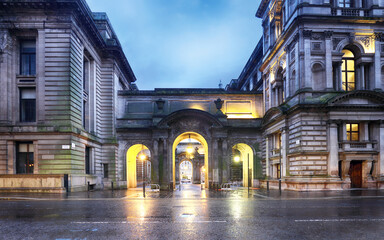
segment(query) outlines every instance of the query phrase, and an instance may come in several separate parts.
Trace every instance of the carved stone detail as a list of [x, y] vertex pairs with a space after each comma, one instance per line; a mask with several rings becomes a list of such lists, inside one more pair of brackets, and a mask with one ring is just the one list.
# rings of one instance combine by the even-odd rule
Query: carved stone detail
[[304, 38], [311, 38], [312, 36], [312, 30], [303, 30], [302, 33]]
[[324, 35], [326, 39], [330, 39], [332, 37], [333, 33], [333, 31], [324, 31]]
[[333, 38], [332, 40], [333, 46], [333, 50], [336, 50], [338, 44], [343, 40], [345, 39], [343, 38]]
[[371, 46], [373, 38], [370, 36], [358, 36], [360, 37], [356, 37], [356, 40], [361, 42], [363, 43], [365, 47], [369, 48]]
[[2, 53], [6, 51], [7, 49], [11, 50], [12, 48], [12, 39], [8, 32], [9, 31], [0, 31], [0, 53]]

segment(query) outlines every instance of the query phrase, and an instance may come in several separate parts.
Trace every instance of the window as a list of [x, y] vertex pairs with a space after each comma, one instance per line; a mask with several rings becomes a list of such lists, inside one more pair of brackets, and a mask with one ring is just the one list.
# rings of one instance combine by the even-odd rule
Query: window
[[36, 93], [35, 88], [20, 88], [20, 122], [35, 122], [36, 120]]
[[359, 124], [346, 124], [347, 140], [348, 141], [359, 141]]
[[108, 164], [105, 163], [103, 164], [104, 178], [108, 178], [109, 176], [108, 168]]
[[85, 150], [85, 172], [86, 174], [90, 174], [91, 173], [90, 168], [91, 170], [90, 155], [90, 147], [87, 147], [86, 145]]
[[20, 45], [20, 75], [35, 75], [36, 73], [36, 44], [34, 40], [30, 40], [26, 41], [22, 41]]
[[339, 7], [346, 8], [352, 7], [351, 2], [351, 0], [339, 0], [338, 5]]
[[344, 54], [342, 58], [341, 71], [342, 69], [342, 89], [345, 91], [351, 91], [355, 90], [355, 65], [354, 56], [352, 52], [348, 50], [345, 49], [341, 52], [344, 53]]
[[32, 142], [21, 142], [16, 144], [17, 151], [16, 154], [16, 173], [19, 174], [32, 174], [34, 171], [34, 146]]

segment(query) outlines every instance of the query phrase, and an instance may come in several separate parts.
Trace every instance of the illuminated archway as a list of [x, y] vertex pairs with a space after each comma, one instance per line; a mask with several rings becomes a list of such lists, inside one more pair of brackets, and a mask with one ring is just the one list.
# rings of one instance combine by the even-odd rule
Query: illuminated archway
[[127, 187], [130, 188], [136, 188], [137, 186], [137, 181], [136, 162], [138, 158], [138, 156], [142, 153], [146, 155], [146, 160], [150, 160], [150, 152], [148, 148], [145, 145], [141, 144], [135, 144], [129, 148], [126, 155], [127, 163], [127, 170], [126, 168], [127, 176]]
[[249, 177], [250, 179], [250, 187], [254, 186], [253, 185], [254, 172], [253, 169], [253, 160], [254, 162], [253, 156], [253, 152], [252, 148], [248, 145], [243, 143], [238, 143], [232, 147], [233, 156], [231, 160], [232, 161], [237, 161], [242, 162], [243, 170], [242, 178], [243, 184], [244, 187], [248, 187], [248, 175], [249, 171], [251, 173]]
[[208, 174], [209, 170], [208, 161], [208, 145], [204, 137], [201, 135], [195, 132], [187, 132], [180, 134], [174, 141], [172, 147], [172, 169], [174, 188], [176, 183], [175, 178], [175, 166], [176, 160], [175, 151], [177, 146], [182, 140], [190, 138], [199, 141], [203, 147], [204, 151], [204, 157], [205, 177], [205, 188], [208, 188], [209, 184]]

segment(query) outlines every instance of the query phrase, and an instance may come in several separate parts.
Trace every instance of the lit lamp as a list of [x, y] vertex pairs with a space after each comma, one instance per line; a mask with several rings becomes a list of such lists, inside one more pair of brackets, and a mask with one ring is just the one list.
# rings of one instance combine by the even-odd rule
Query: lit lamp
[[235, 145], [234, 153], [233, 158], [234, 162], [240, 162], [240, 155], [238, 150], [237, 149], [237, 145]]
[[192, 154], [194, 149], [193, 148], [192, 143], [191, 145], [190, 133], [189, 135], [189, 142], [186, 150], [188, 154]]

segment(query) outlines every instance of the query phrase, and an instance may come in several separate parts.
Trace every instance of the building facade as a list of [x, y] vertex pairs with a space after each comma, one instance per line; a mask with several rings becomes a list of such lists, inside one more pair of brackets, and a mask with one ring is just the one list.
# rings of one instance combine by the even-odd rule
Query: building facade
[[118, 188], [135, 188], [144, 181], [159, 185], [163, 189], [172, 190], [183, 181], [203, 183], [206, 188], [220, 187], [223, 183], [236, 182], [243, 186], [256, 186], [294, 190], [320, 190], [362, 188], [384, 188], [384, 0], [360, 1], [296, 0], [284, 1], [262, 0], [255, 16], [262, 19], [263, 35], [238, 78], [233, 80], [223, 89], [156, 89], [152, 91], [139, 91], [134, 83], [136, 79], [106, 14], [92, 12], [84, 0], [27, 1], [23, 0], [14, 1], [0, 0], [0, 96], [0, 191], [46, 191], [51, 192], [80, 191], [92, 188], [110, 187], [112, 181]]
[[263, 56], [260, 69], [263, 80], [263, 100], [265, 112], [262, 125], [264, 174], [273, 187], [277, 187], [280, 178], [283, 188], [305, 190], [359, 188], [379, 188], [383, 187], [384, 167], [384, 66], [383, 1], [309, 1], [305, 0], [279, 1], [262, 0], [256, 14], [262, 20], [263, 32]]
[[103, 180], [116, 173], [114, 161], [117, 157], [117, 145], [115, 127], [116, 110], [115, 106], [117, 91], [131, 88], [135, 78], [114, 31], [105, 13], [92, 13], [84, 0], [59, 1], [0, 1], [0, 71], [0, 165], [0, 189], [4, 191], [39, 191], [62, 192], [66, 186], [71, 191], [85, 190], [89, 186], [103, 186]]

